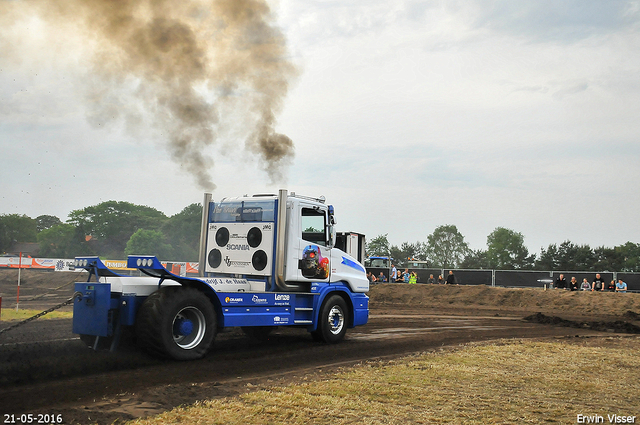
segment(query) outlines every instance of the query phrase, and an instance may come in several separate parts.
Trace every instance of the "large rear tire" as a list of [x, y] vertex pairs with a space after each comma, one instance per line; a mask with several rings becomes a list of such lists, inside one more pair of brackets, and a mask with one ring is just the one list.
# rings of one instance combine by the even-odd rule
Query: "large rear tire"
[[347, 327], [349, 314], [347, 305], [344, 299], [337, 295], [331, 295], [324, 303], [321, 309], [318, 321], [318, 329], [312, 333], [314, 340], [318, 340], [326, 343], [333, 344], [340, 342], [345, 336]]
[[138, 313], [136, 323], [136, 333], [138, 345], [146, 351], [155, 356], [172, 358], [178, 360], [192, 360], [201, 358], [206, 355], [213, 343], [217, 332], [217, 318], [212, 304], [205, 294], [193, 288], [177, 287], [165, 287], [150, 295], [143, 303]]

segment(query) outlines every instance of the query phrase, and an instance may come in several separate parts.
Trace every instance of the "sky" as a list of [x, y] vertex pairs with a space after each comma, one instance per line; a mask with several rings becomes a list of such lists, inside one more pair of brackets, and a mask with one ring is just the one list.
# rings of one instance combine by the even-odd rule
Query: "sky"
[[[57, 20], [32, 9], [28, 0], [0, 0], [0, 13], [12, 19], [0, 32], [0, 214], [55, 215], [66, 221], [69, 212], [112, 199], [151, 206], [170, 216], [202, 198], [205, 191], [213, 192], [213, 199], [259, 193], [274, 193], [281, 188], [308, 196], [323, 196], [335, 207], [339, 231], [363, 232], [370, 239], [385, 233], [392, 244], [423, 241], [440, 225], [455, 224], [472, 249], [486, 249], [487, 236], [498, 226], [520, 232], [531, 254], [567, 240], [596, 247], [640, 242], [640, 1], [605, 0], [523, 1], [495, 0], [383, 0], [281, 0], [260, 4], [267, 36], [251, 32], [255, 46], [276, 45], [280, 77], [272, 79], [268, 68], [274, 60], [250, 64], [254, 72], [247, 78], [246, 48], [236, 42], [226, 43], [214, 15], [223, 9], [212, 7], [211, 17], [201, 19], [198, 37], [209, 36], [205, 67], [216, 70], [192, 80], [179, 79], [178, 89], [196, 93], [196, 101], [216, 111], [202, 141], [191, 146], [205, 168], [206, 182], [195, 173], [193, 159], [173, 143], [173, 120], [160, 95], [149, 102], [145, 91], [156, 86], [139, 73], [111, 74], [122, 59], [114, 46], [77, 29], [67, 15]], [[269, 134], [292, 141], [293, 147], [274, 160], [250, 141], [267, 116]], [[256, 112], [265, 99], [269, 99], [269, 112]], [[261, 86], [254, 82], [267, 74], [268, 80]], [[278, 42], [264, 43], [263, 36]]]

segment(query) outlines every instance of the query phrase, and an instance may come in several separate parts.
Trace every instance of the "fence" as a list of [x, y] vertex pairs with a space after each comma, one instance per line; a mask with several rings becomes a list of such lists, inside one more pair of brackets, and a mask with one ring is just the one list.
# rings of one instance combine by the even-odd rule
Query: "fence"
[[[0, 269], [5, 268], [38, 269], [54, 271], [75, 271], [74, 263], [75, 259], [55, 259], [22, 257], [0, 257]], [[179, 275], [194, 274], [198, 274], [198, 268], [199, 264], [196, 262], [170, 262], [162, 261], [162, 265], [173, 273]], [[127, 260], [103, 260], [103, 263], [109, 268], [119, 272], [128, 273], [139, 273], [137, 269], [133, 269], [127, 268]], [[85, 269], [79, 269], [76, 271], [82, 271]]]
[[[627, 284], [629, 291], [640, 291], [640, 273], [622, 272], [599, 272], [577, 271], [562, 272], [558, 271], [512, 270], [462, 269], [417, 269], [409, 269], [418, 275], [418, 283], [426, 283], [430, 275], [434, 275], [435, 280], [440, 275], [446, 280], [449, 270], [453, 270], [456, 284], [463, 285], [482, 285], [506, 287], [540, 287], [544, 286], [539, 280], [555, 280], [561, 273], [568, 281], [574, 276], [580, 284], [585, 277], [590, 284], [594, 280], [595, 274], [599, 273], [605, 282], [621, 279]], [[376, 276], [382, 271], [387, 277], [390, 270], [376, 268]]]

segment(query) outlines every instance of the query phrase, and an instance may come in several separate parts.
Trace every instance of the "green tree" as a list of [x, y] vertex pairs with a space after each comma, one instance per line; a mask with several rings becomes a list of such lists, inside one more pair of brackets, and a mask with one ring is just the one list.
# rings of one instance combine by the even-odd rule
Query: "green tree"
[[594, 253], [588, 245], [576, 245], [569, 241], [565, 241], [558, 247], [557, 254], [557, 270], [576, 271], [593, 270], [594, 264]]
[[624, 260], [624, 256], [622, 252], [613, 248], [602, 246], [594, 249], [593, 254], [594, 252], [595, 261], [593, 270], [598, 271], [619, 271], [623, 269], [625, 261]]
[[62, 222], [58, 217], [50, 215], [41, 215], [36, 218], [36, 229], [38, 233], [58, 225], [62, 224]]
[[135, 254], [146, 255], [153, 255], [163, 260], [167, 260], [173, 257], [173, 250], [171, 245], [165, 242], [165, 238], [162, 232], [153, 230], [138, 229], [131, 237], [127, 243], [124, 252], [125, 255], [131, 255]]
[[462, 261], [459, 265], [460, 268], [465, 269], [483, 269], [488, 268], [487, 250], [477, 249], [479, 250], [471, 250], [467, 253]]
[[368, 256], [390, 256], [390, 245], [388, 239], [388, 234], [383, 234], [385, 235], [380, 235], [374, 238], [370, 241], [366, 243], [365, 248], [366, 252]]
[[547, 249], [541, 248], [541, 252], [535, 263], [536, 269], [541, 270], [559, 270], [558, 263], [558, 248], [556, 244], [550, 244]]
[[504, 270], [507, 269], [532, 269], [535, 259], [535, 254], [529, 255], [528, 250], [524, 244], [524, 238], [522, 234], [506, 228], [498, 227], [487, 237], [487, 255], [488, 263], [491, 268]]
[[636, 244], [631, 242], [628, 242], [622, 245], [615, 247], [615, 250], [619, 252], [622, 260], [622, 268], [618, 271], [632, 272], [636, 272], [640, 271], [640, 244]]
[[77, 237], [76, 228], [69, 224], [63, 223], [41, 231], [37, 236], [39, 245], [39, 255], [43, 257], [64, 258], [72, 258], [79, 255], [89, 255], [91, 254]]
[[403, 242], [400, 247], [394, 246], [396, 245], [390, 247], [390, 255], [393, 259], [395, 265], [401, 267], [405, 267], [409, 259], [415, 259], [421, 255], [419, 254], [423, 251], [421, 242], [412, 243]]
[[171, 217], [162, 225], [161, 230], [164, 235], [166, 240], [173, 248], [174, 259], [182, 261], [198, 261], [200, 233], [200, 229], [202, 217], [202, 204], [194, 203], [184, 208], [180, 213]]
[[464, 240], [464, 236], [460, 233], [455, 225], [441, 225], [436, 228], [433, 233], [427, 236], [427, 241], [425, 251], [427, 257], [427, 261], [430, 261], [433, 266], [438, 266], [447, 268], [456, 267], [470, 251], [468, 245]]
[[0, 215], [0, 252], [7, 252], [15, 242], [37, 242], [36, 222], [35, 220], [25, 215], [13, 214], [4, 215]]
[[114, 258], [122, 257], [127, 243], [133, 234], [139, 229], [158, 230], [167, 219], [163, 213], [153, 208], [146, 206], [135, 205], [128, 202], [108, 201], [97, 205], [74, 211], [70, 213], [68, 222], [79, 229], [79, 233], [96, 240], [97, 254]]

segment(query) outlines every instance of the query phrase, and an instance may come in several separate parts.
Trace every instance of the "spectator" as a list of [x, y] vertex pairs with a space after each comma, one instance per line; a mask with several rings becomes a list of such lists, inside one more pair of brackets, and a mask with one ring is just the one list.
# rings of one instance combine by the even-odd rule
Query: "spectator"
[[617, 292], [626, 293], [627, 291], [627, 285], [622, 279], [618, 279], [618, 283], [616, 283], [616, 287], [615, 291]]
[[433, 274], [430, 274], [430, 275], [427, 281], [428, 284], [434, 284], [435, 282], [435, 280]]
[[590, 291], [591, 289], [591, 285], [585, 277], [581, 285], [581, 290], [586, 291]]
[[455, 284], [455, 277], [452, 270], [450, 270], [448, 274], [448, 276], [446, 280], [446, 284]]
[[417, 282], [417, 274], [413, 271], [411, 271], [409, 279], [409, 283], [412, 284], [416, 284]]
[[393, 263], [390, 265], [392, 266], [390, 278], [390, 282], [393, 283], [397, 281], [398, 275], [397, 269]]
[[579, 285], [577, 281], [576, 277], [572, 277], [569, 284], [569, 288], [571, 291], [575, 291], [579, 290]]
[[556, 279], [555, 283], [555, 287], [559, 289], [567, 289], [567, 284], [566, 279], [565, 279], [563, 274], [560, 274], [558, 278]]
[[442, 275], [439, 275], [437, 282], [439, 284], [443, 284], [445, 283]]
[[368, 280], [370, 284], [373, 283], [373, 277], [371, 272], [367, 272], [367, 274], [366, 275]]
[[600, 273], [596, 274], [595, 278], [592, 284], [592, 291], [604, 291], [605, 283], [603, 278], [602, 280]]
[[387, 281], [387, 279], [385, 275], [384, 276], [383, 272], [380, 272], [379, 276], [378, 277], [378, 281], [382, 283]]
[[409, 283], [410, 275], [408, 268], [406, 268], [403, 274], [403, 279], [404, 283]]
[[605, 288], [607, 292], [615, 292], [616, 290], [616, 284], [615, 280], [611, 280], [611, 281], [606, 288]]

